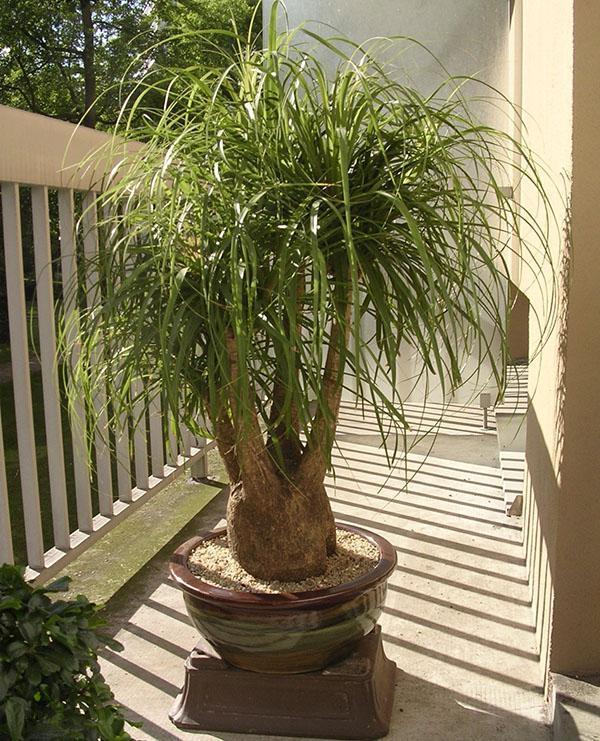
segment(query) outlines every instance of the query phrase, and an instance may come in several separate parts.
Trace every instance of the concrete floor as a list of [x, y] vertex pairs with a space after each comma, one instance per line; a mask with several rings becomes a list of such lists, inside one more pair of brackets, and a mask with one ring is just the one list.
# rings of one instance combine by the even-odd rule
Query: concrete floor
[[[540, 671], [518, 520], [505, 517], [495, 437], [480, 431], [480, 410], [449, 410], [437, 440], [425, 439], [391, 470], [378, 444], [376, 422], [346, 407], [335, 456], [336, 478], [328, 483], [338, 519], [363, 525], [386, 536], [397, 548], [399, 564], [390, 581], [386, 608], [381, 621], [387, 655], [398, 664], [396, 693], [391, 731], [386, 738], [410, 741], [536, 741], [550, 738], [540, 682]], [[222, 733], [182, 733], [166, 717], [183, 679], [183, 661], [197, 639], [189, 624], [179, 591], [166, 578], [166, 562], [172, 546], [168, 546], [108, 603], [108, 616], [125, 650], [121, 653], [106, 652], [102, 662], [106, 679], [131, 718], [143, 721], [143, 728], [133, 732], [133, 738], [172, 741], [189, 738], [234, 741], [248, 736]], [[177, 538], [177, 542], [216, 525], [224, 513], [224, 496], [217, 496]]]

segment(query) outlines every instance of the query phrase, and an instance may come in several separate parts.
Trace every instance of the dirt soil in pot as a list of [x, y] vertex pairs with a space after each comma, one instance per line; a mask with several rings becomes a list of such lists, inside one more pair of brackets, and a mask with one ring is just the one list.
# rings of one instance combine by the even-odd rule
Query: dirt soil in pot
[[205, 541], [191, 553], [188, 563], [191, 572], [203, 581], [219, 587], [241, 592], [284, 593], [303, 592], [335, 587], [354, 580], [372, 570], [380, 559], [379, 549], [369, 541], [353, 532], [337, 529], [337, 553], [327, 558], [327, 568], [323, 575], [295, 582], [263, 581], [252, 576], [235, 561], [229, 549], [226, 536]]

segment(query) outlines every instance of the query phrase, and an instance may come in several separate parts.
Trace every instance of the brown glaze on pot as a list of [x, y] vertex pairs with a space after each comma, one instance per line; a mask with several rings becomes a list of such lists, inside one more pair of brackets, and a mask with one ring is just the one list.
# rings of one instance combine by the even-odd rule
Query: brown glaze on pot
[[237, 592], [209, 584], [192, 574], [187, 565], [189, 556], [202, 540], [219, 537], [227, 533], [224, 529], [190, 539], [176, 550], [170, 562], [171, 575], [183, 592], [188, 613], [202, 636], [219, 656], [235, 666], [255, 671], [277, 673], [294, 673], [318, 670], [347, 656], [362, 637], [371, 631], [378, 619], [385, 599], [387, 579], [396, 565], [396, 552], [389, 542], [375, 534], [350, 525], [336, 525], [365, 538], [378, 547], [381, 557], [374, 569], [355, 580], [335, 587], [296, 593], [267, 593]]

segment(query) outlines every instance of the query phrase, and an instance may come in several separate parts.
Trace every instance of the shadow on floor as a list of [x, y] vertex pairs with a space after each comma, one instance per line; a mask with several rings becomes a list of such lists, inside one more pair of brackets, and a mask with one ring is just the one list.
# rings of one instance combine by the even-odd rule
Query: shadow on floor
[[[340, 440], [341, 452], [335, 456], [339, 477], [328, 482], [337, 518], [378, 531], [391, 541], [398, 555], [398, 568], [390, 578], [386, 608], [381, 619], [386, 652], [403, 671], [398, 671], [395, 705], [389, 740], [417, 741], [541, 741], [550, 738], [540, 684], [540, 667], [518, 520], [508, 520], [503, 509], [500, 473], [491, 451], [488, 456], [462, 448], [460, 436], [444, 444], [445, 457], [426, 459], [416, 453], [407, 462], [408, 478], [399, 469], [390, 469], [382, 450], [353, 440]], [[180, 593], [167, 578], [167, 561], [174, 547], [188, 538], [216, 526], [225, 514], [226, 494], [221, 493], [111, 601], [105, 610], [114, 634], [124, 645], [124, 653], [103, 652], [103, 671], [119, 702], [127, 708], [131, 718], [144, 721], [143, 729], [133, 732], [134, 738], [173, 741], [184, 739], [221, 739], [228, 741], [247, 738], [240, 734], [191, 734], [177, 730], [168, 719], [169, 709], [183, 680], [183, 661], [198, 639], [188, 620]], [[467, 419], [460, 423], [475, 428]]]

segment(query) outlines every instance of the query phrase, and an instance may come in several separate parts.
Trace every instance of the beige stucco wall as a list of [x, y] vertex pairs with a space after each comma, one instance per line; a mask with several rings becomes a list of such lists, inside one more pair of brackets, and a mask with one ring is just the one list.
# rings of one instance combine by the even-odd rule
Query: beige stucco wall
[[513, 362], [521, 361], [527, 361], [529, 352], [529, 303], [526, 296], [511, 283], [509, 286], [509, 297], [511, 309], [508, 323], [507, 334], [509, 356]]
[[574, 53], [571, 211], [572, 221], [572, 253], [570, 289], [567, 323], [564, 404], [564, 439], [560, 472], [560, 497], [554, 575], [555, 596], [551, 654], [551, 669], [565, 673], [594, 673], [600, 671], [600, 315], [600, 81], [600, 4], [595, 0], [576, 0], [574, 4]]
[[[527, 448], [528, 475], [525, 512], [525, 542], [532, 579], [532, 594], [542, 655], [541, 670], [586, 674], [600, 671], [600, 454], [600, 389], [599, 378], [600, 256], [598, 248], [600, 229], [599, 189], [600, 155], [597, 140], [600, 105], [597, 74], [600, 69], [600, 4], [593, 0], [527, 0], [523, 5], [523, 107], [527, 115], [527, 142], [540, 155], [552, 176], [547, 181], [551, 189], [558, 226], [552, 240], [553, 261], [558, 283], [558, 312], [553, 331], [531, 364], [530, 381], [531, 410], [528, 417]], [[535, 313], [544, 314], [543, 297], [536, 288], [528, 287], [533, 312], [530, 327], [531, 346], [535, 346], [537, 333]], [[531, 194], [525, 187], [521, 196], [526, 207], [535, 207]], [[570, 224], [566, 202], [571, 206]]]
[[[533, 605], [536, 617], [537, 635], [541, 654], [540, 681], [544, 681], [550, 654], [550, 629], [553, 598], [551, 574], [551, 557], [555, 549], [555, 529], [559, 496], [560, 428], [561, 402], [558, 395], [560, 380], [557, 370], [560, 340], [560, 324], [555, 326], [540, 348], [540, 325], [544, 327], [548, 303], [544, 290], [523, 271], [520, 284], [531, 304], [529, 333], [531, 353], [529, 390], [531, 405], [528, 416], [526, 457], [528, 468], [524, 513], [524, 537], [531, 579]], [[521, 2], [517, 0], [514, 14], [522, 13], [522, 103], [526, 125], [525, 136], [527, 143], [536, 153], [548, 170], [546, 184], [553, 201], [557, 222], [552, 229], [550, 246], [554, 272], [559, 272], [565, 244], [561, 227], [566, 217], [566, 209], [556, 184], [560, 184], [563, 174], [569, 179], [571, 170], [572, 92], [572, 0], [529, 0]], [[520, 195], [524, 206], [535, 211], [539, 207], [535, 195], [524, 183]]]

